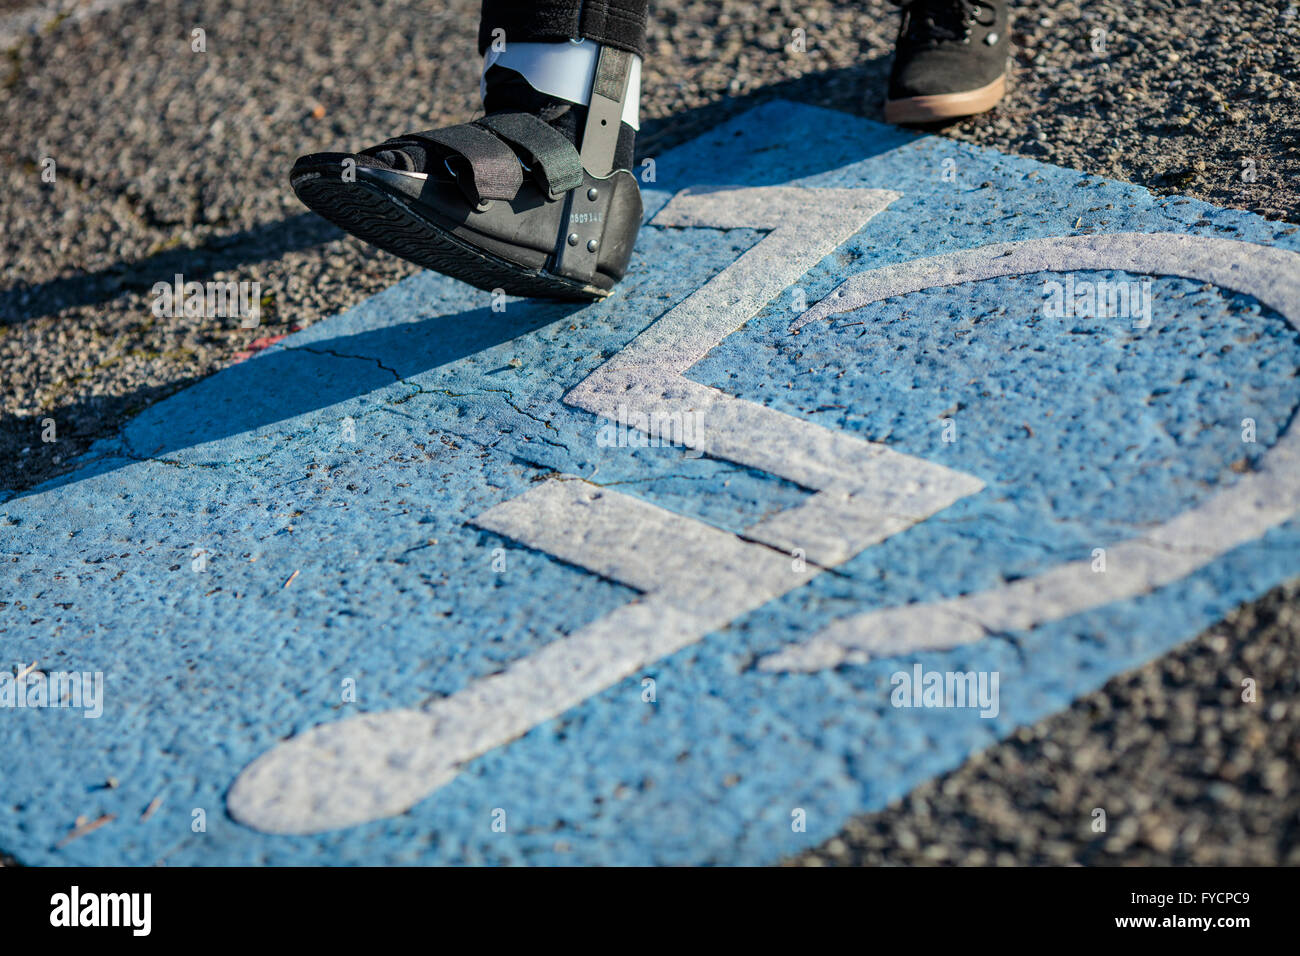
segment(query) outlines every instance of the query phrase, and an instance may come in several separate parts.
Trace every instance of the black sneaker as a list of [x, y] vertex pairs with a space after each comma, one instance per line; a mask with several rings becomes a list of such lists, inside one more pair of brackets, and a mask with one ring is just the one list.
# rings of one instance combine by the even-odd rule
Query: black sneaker
[[993, 107], [1005, 94], [1010, 25], [1006, 0], [902, 0], [903, 15], [885, 108], [885, 120], [892, 123], [931, 123], [981, 113]]

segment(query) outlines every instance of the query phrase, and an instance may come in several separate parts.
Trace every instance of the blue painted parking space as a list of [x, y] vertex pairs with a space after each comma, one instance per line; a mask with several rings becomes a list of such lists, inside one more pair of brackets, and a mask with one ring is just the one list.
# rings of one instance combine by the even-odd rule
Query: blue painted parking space
[[[436, 274], [420, 274], [144, 411], [66, 478], [0, 503], [0, 648], [12, 679], [1, 678], [0, 846], [23, 862], [80, 864], [769, 863], [832, 836], [850, 815], [877, 809], [1006, 735], [1195, 635], [1235, 606], [1300, 572], [1300, 438], [1290, 433], [1300, 393], [1300, 237], [1292, 226], [798, 104], [771, 103], [657, 159], [631, 274], [608, 301], [584, 307], [494, 298]], [[77, 705], [58, 675], [102, 675], [95, 709]]]

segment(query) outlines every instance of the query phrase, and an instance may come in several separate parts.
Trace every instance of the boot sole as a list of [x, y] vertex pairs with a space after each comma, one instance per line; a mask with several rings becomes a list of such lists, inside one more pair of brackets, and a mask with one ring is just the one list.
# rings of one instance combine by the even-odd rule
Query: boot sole
[[361, 240], [423, 267], [460, 280], [485, 291], [501, 290], [511, 296], [593, 302], [608, 297], [610, 291], [514, 263], [469, 243], [407, 205], [403, 199], [361, 179], [350, 181], [319, 171], [303, 172], [291, 175], [291, 185], [299, 199], [313, 211]]
[[888, 100], [885, 105], [885, 120], [894, 124], [915, 124], [930, 123], [983, 113], [997, 104], [1005, 95], [1007, 86], [1005, 73], [991, 83], [977, 89], [955, 93], [931, 95]]

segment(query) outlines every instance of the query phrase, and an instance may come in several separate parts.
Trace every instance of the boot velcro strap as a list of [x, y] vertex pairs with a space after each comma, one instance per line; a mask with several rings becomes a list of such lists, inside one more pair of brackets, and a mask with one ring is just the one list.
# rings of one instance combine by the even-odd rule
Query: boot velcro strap
[[403, 139], [430, 145], [452, 165], [462, 189], [475, 204], [488, 200], [509, 200], [515, 197], [523, 181], [523, 174], [518, 157], [508, 145], [488, 131], [474, 124], [464, 124], [445, 128], [406, 134], [388, 145], [399, 145]]
[[582, 185], [583, 181], [582, 163], [577, 150], [564, 135], [535, 115], [522, 112], [507, 112], [488, 115], [477, 120], [476, 124], [485, 128], [526, 155], [529, 166], [553, 200], [565, 193]]

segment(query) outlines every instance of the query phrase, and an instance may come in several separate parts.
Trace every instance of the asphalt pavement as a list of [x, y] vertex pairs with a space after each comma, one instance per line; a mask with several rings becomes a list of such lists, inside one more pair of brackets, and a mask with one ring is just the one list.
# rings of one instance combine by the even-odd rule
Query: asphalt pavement
[[[11, 43], [0, 62], [0, 183], [0, 488], [15, 494], [68, 471], [73, 458], [159, 400], [415, 273], [417, 268], [346, 237], [302, 208], [287, 187], [287, 169], [299, 152], [373, 144], [399, 132], [463, 121], [477, 108], [476, 4], [364, 0], [352, 3], [163, 0], [35, 5], [3, 0], [0, 31]], [[805, 864], [1300, 863], [1300, 595], [1294, 582], [1248, 604], [1189, 644], [1129, 674], [929, 783], [885, 811], [856, 819], [837, 837], [793, 862]], [[1290, 3], [1105, 2], [1018, 3], [1012, 92], [993, 113], [943, 128], [940, 135], [1292, 223], [1300, 223], [1300, 8]], [[769, 99], [795, 100], [878, 119], [898, 12], [888, 3], [725, 2], [656, 3], [643, 82], [641, 157], [653, 157]], [[159, 320], [150, 311], [152, 283], [176, 273], [198, 279], [257, 280], [263, 288], [263, 324], [254, 331], [200, 317]], [[1258, 682], [1257, 702], [1239, 699], [1243, 676]], [[1100, 835], [1089, 825], [1100, 806], [1112, 822]], [[806, 51], [788, 49], [795, 29], [806, 31]], [[59, 440], [41, 441], [52, 419]]]

